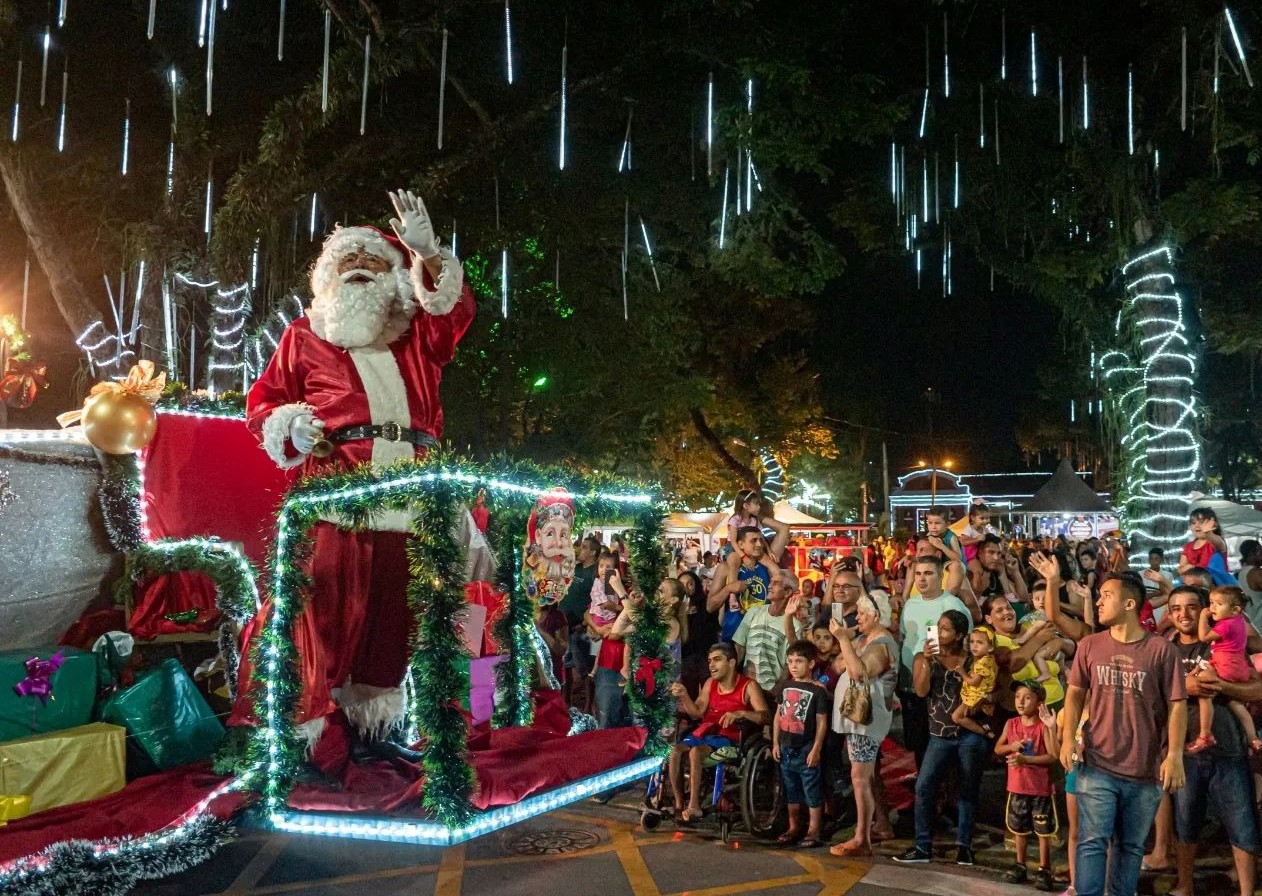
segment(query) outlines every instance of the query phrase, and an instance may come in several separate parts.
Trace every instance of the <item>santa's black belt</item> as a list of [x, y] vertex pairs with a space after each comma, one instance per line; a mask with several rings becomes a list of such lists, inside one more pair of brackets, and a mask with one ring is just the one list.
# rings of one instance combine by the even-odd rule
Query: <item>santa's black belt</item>
[[378, 425], [363, 425], [347, 427], [335, 430], [325, 437], [330, 441], [336, 443], [342, 443], [357, 440], [379, 438], [394, 442], [409, 442], [415, 446], [429, 448], [436, 445], [437, 441], [433, 435], [425, 431], [403, 427], [393, 421]]

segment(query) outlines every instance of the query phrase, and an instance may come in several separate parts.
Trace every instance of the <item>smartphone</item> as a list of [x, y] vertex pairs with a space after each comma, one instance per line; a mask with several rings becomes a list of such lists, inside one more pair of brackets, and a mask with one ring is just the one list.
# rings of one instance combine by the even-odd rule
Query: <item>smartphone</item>
[[831, 619], [844, 627], [846, 626], [844, 606], [840, 602], [831, 604]]
[[926, 642], [932, 645], [936, 652], [939, 648], [939, 633], [936, 625], [931, 625], [926, 632]]

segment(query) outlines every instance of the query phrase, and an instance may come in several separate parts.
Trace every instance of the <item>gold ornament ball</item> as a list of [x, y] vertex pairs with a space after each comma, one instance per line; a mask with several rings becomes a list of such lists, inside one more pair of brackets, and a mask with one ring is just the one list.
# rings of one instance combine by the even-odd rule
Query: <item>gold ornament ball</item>
[[82, 423], [86, 436], [91, 444], [107, 454], [122, 455], [135, 453], [147, 445], [156, 432], [156, 415], [153, 405], [141, 395], [122, 393], [105, 393], [89, 400], [83, 412]]

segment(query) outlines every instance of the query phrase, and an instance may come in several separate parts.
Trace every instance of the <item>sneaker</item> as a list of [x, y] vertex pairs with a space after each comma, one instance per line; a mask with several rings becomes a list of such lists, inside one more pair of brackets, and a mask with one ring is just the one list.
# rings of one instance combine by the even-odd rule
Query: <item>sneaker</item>
[[1037, 890], [1047, 892], [1053, 892], [1056, 886], [1052, 870], [1048, 867], [1041, 867], [1035, 872], [1034, 879], [1034, 884]]
[[1017, 863], [1005, 873], [1004, 877], [1005, 881], [1015, 884], [1024, 884], [1028, 879], [1028, 870], [1026, 865]]
[[931, 855], [927, 852], [913, 846], [902, 854], [894, 857], [894, 861], [903, 864], [928, 864], [931, 860]]
[[972, 866], [976, 863], [973, 851], [971, 847], [960, 845], [957, 850], [956, 864], [960, 866]]

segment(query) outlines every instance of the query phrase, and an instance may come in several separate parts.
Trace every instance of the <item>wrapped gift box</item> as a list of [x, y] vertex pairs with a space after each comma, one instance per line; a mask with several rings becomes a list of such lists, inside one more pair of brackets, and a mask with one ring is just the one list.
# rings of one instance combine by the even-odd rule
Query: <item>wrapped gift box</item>
[[470, 664], [470, 682], [469, 709], [475, 725], [491, 719], [494, 709], [495, 677], [495, 669], [498, 664], [506, 659], [504, 655], [495, 655], [472, 660]]
[[98, 722], [69, 729], [27, 737], [0, 744], [0, 798], [15, 806], [23, 796], [30, 799], [30, 813], [93, 799], [122, 790], [125, 784], [125, 731], [122, 727]]
[[102, 720], [123, 726], [158, 768], [164, 770], [209, 758], [220, 742], [225, 730], [177, 659], [171, 658], [145, 675], [129, 688], [116, 692], [102, 708]]
[[500, 647], [494, 636], [494, 625], [507, 610], [507, 602], [504, 594], [493, 587], [488, 582], [474, 581], [466, 584], [466, 599], [469, 604], [483, 606], [486, 610], [483, 628], [481, 656], [490, 656], [501, 653]]
[[[98, 686], [96, 657], [91, 653], [74, 648], [49, 646], [41, 648], [0, 652], [0, 742], [87, 725], [91, 719]], [[20, 696], [14, 688], [27, 678], [26, 661], [33, 657], [48, 660], [60, 650], [64, 662], [50, 677], [51, 697], [45, 705], [37, 696]]]

